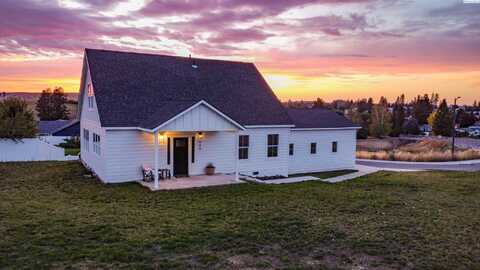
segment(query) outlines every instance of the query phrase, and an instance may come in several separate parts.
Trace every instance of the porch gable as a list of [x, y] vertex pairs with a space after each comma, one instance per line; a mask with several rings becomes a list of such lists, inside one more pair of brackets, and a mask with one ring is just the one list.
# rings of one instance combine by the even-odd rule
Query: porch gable
[[230, 131], [245, 130], [242, 126], [206, 102], [202, 100], [164, 123], [158, 127], [153, 130], [155, 131]]

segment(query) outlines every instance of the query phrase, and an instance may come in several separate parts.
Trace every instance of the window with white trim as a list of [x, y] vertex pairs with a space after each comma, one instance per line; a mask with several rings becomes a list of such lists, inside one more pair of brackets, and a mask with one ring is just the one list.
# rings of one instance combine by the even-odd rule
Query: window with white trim
[[101, 155], [100, 138], [99, 134], [93, 133], [93, 145], [92, 143], [93, 147], [93, 152], [97, 154], [97, 155]]
[[249, 135], [240, 135], [239, 138], [239, 159], [248, 159], [249, 153]]
[[269, 134], [267, 140], [267, 156], [270, 157], [277, 157], [278, 155], [279, 136], [278, 134]]
[[83, 143], [85, 151], [89, 152], [89, 130], [85, 129], [83, 129]]
[[87, 88], [88, 88], [87, 94], [88, 102], [88, 108], [91, 109], [93, 108], [94, 100], [94, 96], [93, 87], [91, 83], [89, 83]]
[[335, 141], [333, 142], [332, 143], [332, 152], [336, 153], [338, 150], [338, 143], [339, 142]]
[[291, 143], [289, 145], [289, 155], [292, 156], [294, 155], [294, 145], [295, 144]]
[[317, 144], [315, 143], [311, 143], [310, 146], [310, 153], [312, 154], [316, 154], [317, 148]]

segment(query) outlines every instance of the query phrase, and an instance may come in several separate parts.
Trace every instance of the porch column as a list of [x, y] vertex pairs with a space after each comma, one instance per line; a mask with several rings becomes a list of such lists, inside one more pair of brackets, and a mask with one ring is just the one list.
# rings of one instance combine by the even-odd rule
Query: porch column
[[234, 133], [235, 135], [235, 180], [238, 181], [239, 181], [239, 133], [238, 131]]
[[159, 185], [158, 173], [158, 169], [159, 149], [158, 135], [158, 131], [155, 131], [154, 134], [154, 185], [155, 189], [158, 189]]

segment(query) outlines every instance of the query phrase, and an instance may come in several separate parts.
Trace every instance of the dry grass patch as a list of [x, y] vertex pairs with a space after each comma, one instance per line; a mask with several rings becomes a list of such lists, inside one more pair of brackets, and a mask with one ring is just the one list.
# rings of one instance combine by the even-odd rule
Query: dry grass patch
[[[357, 151], [356, 157], [360, 159], [385, 160], [400, 161], [423, 162], [439, 162], [450, 161], [452, 160], [451, 151], [451, 145], [448, 141], [432, 140], [425, 140], [400, 146], [396, 149], [375, 151], [361, 150]], [[461, 148], [457, 147], [455, 153], [455, 160], [467, 160], [480, 159], [480, 151], [472, 149]]]

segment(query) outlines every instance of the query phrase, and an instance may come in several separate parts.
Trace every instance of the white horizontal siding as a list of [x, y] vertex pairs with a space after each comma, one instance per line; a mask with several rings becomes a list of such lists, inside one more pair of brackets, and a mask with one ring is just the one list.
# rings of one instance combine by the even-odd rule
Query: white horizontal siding
[[[169, 168], [173, 174], [173, 167], [174, 155], [173, 146], [174, 138], [184, 137], [188, 138], [189, 150], [188, 149], [189, 175], [195, 175], [204, 174], [204, 169], [208, 163], [214, 164], [218, 173], [233, 173], [235, 169], [234, 132], [203, 132], [203, 139], [199, 139], [198, 134], [194, 132], [165, 132], [159, 136], [159, 168]], [[154, 167], [154, 139], [153, 134], [145, 132], [133, 130], [108, 130], [107, 148], [105, 152], [107, 163], [107, 182], [122, 182], [138, 180], [142, 178], [140, 167], [144, 164], [152, 168]], [[170, 146], [171, 150], [170, 164], [167, 164], [167, 141], [169, 137], [171, 141]], [[195, 135], [195, 160], [192, 164], [192, 139]]]
[[[93, 108], [88, 108], [87, 92], [88, 83], [91, 83], [90, 74], [87, 69], [86, 76], [84, 86], [85, 87], [82, 98], [83, 102], [80, 124], [80, 143], [81, 145], [80, 154], [82, 162], [90, 169], [95, 172], [102, 181], [106, 181], [105, 166], [105, 159], [102, 152], [101, 156], [93, 152], [93, 133], [99, 134], [101, 138], [100, 145], [102, 151], [105, 149], [105, 131], [101, 126], [97, 106], [95, 101]], [[84, 146], [84, 141], [83, 132], [84, 128], [89, 130], [89, 143], [88, 152], [85, 144]], [[86, 65], [85, 68], [89, 68]]]
[[169, 123], [161, 128], [161, 130], [168, 131], [217, 131], [235, 130], [239, 129], [229, 121], [219, 114], [205, 105], [201, 104], [179, 116]]
[[[257, 171], [259, 176], [283, 175], [284, 176], [288, 175], [288, 147], [290, 132], [290, 128], [252, 128], [238, 133], [241, 135], [249, 135], [249, 155], [248, 159], [239, 160], [239, 171], [243, 174], [251, 175]], [[267, 139], [269, 134], [278, 134], [279, 138], [278, 157], [267, 157]], [[238, 153], [236, 153], [236, 157], [238, 157]]]
[[107, 182], [122, 182], [138, 180], [142, 178], [141, 169], [142, 164], [153, 167], [154, 151], [153, 134], [134, 130], [107, 130], [107, 145], [104, 154], [106, 160]]
[[[353, 169], [355, 165], [356, 129], [350, 130], [327, 130], [305, 131], [298, 131], [292, 130], [290, 134], [290, 142], [294, 144], [294, 155], [289, 157], [289, 166], [288, 170], [289, 174], [313, 172], [346, 169]], [[317, 149], [316, 154], [310, 154], [310, 143], [317, 143]], [[332, 142], [338, 141], [337, 153], [332, 152]]]
[[[249, 135], [249, 159], [238, 161], [240, 173], [251, 175], [257, 171], [259, 176], [285, 175], [296, 173], [332, 170], [353, 168], [355, 161], [355, 130], [301, 131], [292, 131], [288, 128], [252, 128], [238, 132], [225, 131], [211, 132], [202, 132], [204, 137], [200, 139], [197, 132], [165, 132], [160, 135], [159, 142], [159, 168], [169, 168], [173, 171], [174, 155], [173, 146], [175, 137], [187, 137], [189, 145], [188, 157], [189, 175], [195, 175], [204, 174], [205, 167], [210, 163], [214, 165], [217, 173], [234, 173], [238, 155], [236, 135]], [[140, 167], [144, 164], [153, 168], [154, 156], [153, 134], [135, 130], [107, 130], [106, 146], [103, 152], [106, 163], [106, 182], [122, 182], [138, 180], [142, 177]], [[279, 140], [278, 157], [267, 157], [267, 134], [279, 134]], [[167, 164], [167, 137], [171, 140], [171, 157], [170, 164]], [[317, 142], [317, 154], [310, 154], [310, 142]], [[331, 153], [331, 144], [334, 140], [338, 142], [338, 153]], [[288, 146], [291, 142], [295, 144], [295, 151], [294, 156], [289, 156]], [[192, 137], [195, 137], [195, 160], [192, 164]]]

